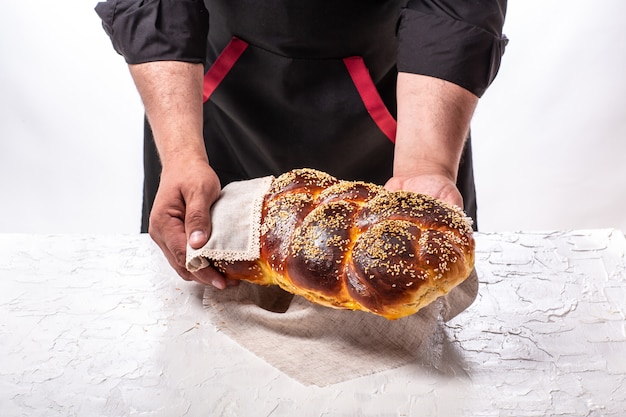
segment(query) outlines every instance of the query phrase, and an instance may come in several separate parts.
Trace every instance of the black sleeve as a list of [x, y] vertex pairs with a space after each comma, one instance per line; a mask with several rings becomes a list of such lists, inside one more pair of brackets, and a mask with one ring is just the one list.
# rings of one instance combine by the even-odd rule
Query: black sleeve
[[102, 20], [104, 29], [110, 38], [116, 51], [123, 56], [128, 64], [135, 64], [153, 61], [172, 60], [196, 63], [203, 63], [206, 51], [206, 40], [208, 28], [208, 13], [202, 0], [108, 0], [97, 4], [95, 10]]
[[503, 53], [508, 40], [502, 33], [507, 4], [507, 0], [409, 0], [402, 13], [398, 28], [399, 47], [398, 54], [398, 71], [427, 75], [453, 82], [478, 96], [482, 96], [497, 74]]

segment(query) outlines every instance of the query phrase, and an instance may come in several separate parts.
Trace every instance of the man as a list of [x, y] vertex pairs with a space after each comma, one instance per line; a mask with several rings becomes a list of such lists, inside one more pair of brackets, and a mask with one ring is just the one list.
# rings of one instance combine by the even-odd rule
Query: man
[[294, 168], [308, 167], [322, 170], [342, 179], [376, 182], [391, 190], [402, 189], [429, 194], [459, 206], [475, 219], [476, 207], [469, 136], [470, 121], [477, 102], [496, 75], [507, 40], [502, 34], [507, 0], [338, 0], [108, 0], [95, 7], [117, 51], [125, 57], [146, 109], [144, 213], [142, 231], [148, 231], [181, 277], [224, 288], [228, 282], [210, 267], [193, 274], [184, 269], [186, 244], [196, 248], [203, 246], [211, 232], [209, 210], [224, 185], [231, 181], [280, 174]]

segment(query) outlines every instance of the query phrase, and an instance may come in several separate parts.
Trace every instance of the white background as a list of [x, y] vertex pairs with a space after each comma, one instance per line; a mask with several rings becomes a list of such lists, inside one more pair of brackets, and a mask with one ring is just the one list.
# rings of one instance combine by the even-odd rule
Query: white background
[[[626, 228], [626, 49], [623, 44], [626, 39], [626, 2], [619, 0], [581, 1], [521, 0], [510, 1], [505, 32], [510, 40], [498, 78], [481, 101], [473, 123], [480, 231], [554, 230], [592, 228]], [[81, 0], [50, 1], [34, 0], [26, 2], [1, 2], [0, 12], [0, 233], [135, 233], [139, 231], [142, 187], [142, 107], [122, 58], [114, 52], [93, 9], [97, 1]]]

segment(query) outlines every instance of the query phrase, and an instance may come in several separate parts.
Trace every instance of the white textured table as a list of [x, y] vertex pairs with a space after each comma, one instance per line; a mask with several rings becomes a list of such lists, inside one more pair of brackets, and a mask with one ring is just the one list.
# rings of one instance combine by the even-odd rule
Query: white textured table
[[617, 230], [588, 230], [570, 232], [477, 234], [477, 269], [480, 281], [479, 297], [470, 308], [445, 325], [441, 354], [429, 363], [416, 364], [325, 387], [303, 386], [258, 358], [215, 329], [202, 306], [203, 287], [177, 279], [147, 236], [56, 236], [0, 235], [0, 416], [414, 416], [626, 416], [626, 239]]

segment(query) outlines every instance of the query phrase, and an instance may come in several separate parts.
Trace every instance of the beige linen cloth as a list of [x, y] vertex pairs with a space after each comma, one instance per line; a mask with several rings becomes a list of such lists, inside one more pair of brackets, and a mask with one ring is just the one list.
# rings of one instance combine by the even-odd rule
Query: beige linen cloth
[[[444, 332], [443, 323], [467, 308], [475, 299], [478, 288], [478, 281], [475, 272], [467, 280], [448, 294], [411, 316], [391, 321], [371, 313], [334, 309], [314, 304], [299, 296], [293, 296], [276, 287], [265, 287], [245, 282], [238, 286], [221, 291], [207, 286], [204, 296], [204, 305], [214, 325], [242, 346], [292, 378], [306, 385], [325, 386], [410, 364], [436, 365], [443, 349], [442, 343]], [[252, 180], [235, 182], [226, 186], [211, 212], [212, 232], [210, 240], [203, 248], [196, 250], [188, 248], [187, 267], [192, 271], [207, 267], [208, 259], [253, 260], [259, 258], [260, 248], [259, 237], [263, 197], [271, 185], [272, 176]]]

